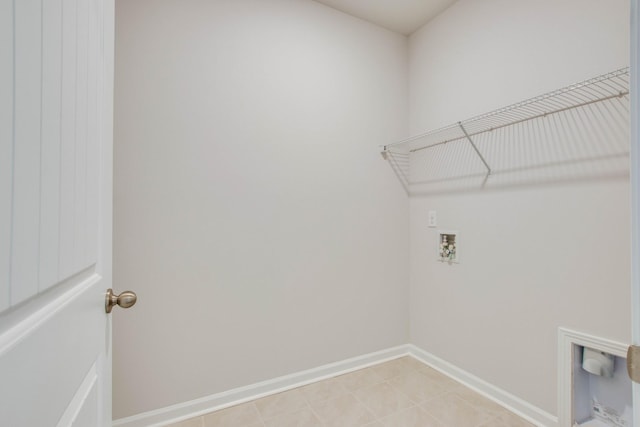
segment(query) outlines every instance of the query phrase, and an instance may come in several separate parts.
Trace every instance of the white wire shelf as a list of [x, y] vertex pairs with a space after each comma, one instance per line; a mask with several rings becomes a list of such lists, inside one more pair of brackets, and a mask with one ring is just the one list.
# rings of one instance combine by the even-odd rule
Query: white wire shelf
[[[629, 89], [629, 67], [621, 69], [490, 112], [384, 146], [382, 152], [383, 157], [389, 161], [406, 188], [415, 182], [415, 163], [414, 159], [417, 155], [424, 156], [426, 151], [451, 143], [466, 144], [469, 152], [474, 154], [481, 162], [476, 162], [482, 169], [474, 168], [473, 174], [484, 170], [485, 179], [494, 172], [490, 159], [482, 151], [490, 151], [487, 141], [493, 137], [485, 134], [504, 135], [512, 130], [506, 128], [516, 127], [530, 133], [532, 128], [548, 126], [540, 122], [554, 116], [558, 122], [562, 122], [562, 115], [574, 114], [573, 110], [580, 111], [584, 122], [603, 121], [625, 122], [617, 118], [628, 113], [628, 108], [618, 107], [628, 101]], [[606, 108], [607, 112], [599, 115], [610, 115], [610, 117], [597, 119], [587, 118], [585, 111], [592, 111], [598, 108]], [[485, 142], [477, 144], [477, 140]]]

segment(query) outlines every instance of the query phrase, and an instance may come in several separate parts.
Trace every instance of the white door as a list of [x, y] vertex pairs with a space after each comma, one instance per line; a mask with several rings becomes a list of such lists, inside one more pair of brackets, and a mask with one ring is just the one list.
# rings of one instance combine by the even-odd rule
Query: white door
[[0, 0], [0, 426], [15, 427], [77, 426], [84, 427], [111, 425], [111, 322], [105, 311], [105, 292], [111, 285], [112, 138], [113, 0]]
[[[631, 138], [631, 168], [632, 234], [631, 238], [632, 244], [632, 328], [632, 344], [640, 346], [640, 130], [640, 51], [640, 5], [638, 0], [631, 0], [631, 37], [630, 82], [631, 92], [630, 96]], [[633, 383], [633, 414], [635, 426], [640, 426], [640, 383]]]

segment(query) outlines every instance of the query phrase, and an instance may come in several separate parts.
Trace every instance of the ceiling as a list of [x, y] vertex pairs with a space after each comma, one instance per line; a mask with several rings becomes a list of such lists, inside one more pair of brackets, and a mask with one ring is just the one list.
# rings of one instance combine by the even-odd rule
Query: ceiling
[[315, 0], [321, 3], [338, 10], [402, 34], [407, 35], [411, 34], [455, 2], [457, 0]]

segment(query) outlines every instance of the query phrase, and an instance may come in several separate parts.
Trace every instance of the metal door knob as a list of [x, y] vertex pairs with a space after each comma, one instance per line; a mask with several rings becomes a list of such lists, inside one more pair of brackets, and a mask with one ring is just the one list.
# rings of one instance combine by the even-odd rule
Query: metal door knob
[[115, 295], [111, 289], [107, 289], [105, 304], [105, 309], [106, 313], [110, 313], [115, 305], [117, 305], [123, 308], [128, 308], [132, 306], [136, 303], [137, 299], [137, 295], [131, 291], [127, 291], [123, 292], [119, 295]]

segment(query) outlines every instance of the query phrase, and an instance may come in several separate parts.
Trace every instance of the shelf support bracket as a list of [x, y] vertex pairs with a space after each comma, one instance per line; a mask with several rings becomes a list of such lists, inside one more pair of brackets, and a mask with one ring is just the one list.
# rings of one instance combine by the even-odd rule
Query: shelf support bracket
[[490, 167], [478, 149], [468, 133], [467, 132], [462, 123], [463, 122], [458, 122], [458, 124], [460, 128], [464, 134], [466, 138], [470, 143], [476, 153], [479, 157], [486, 168], [487, 170], [487, 177], [492, 172]]

